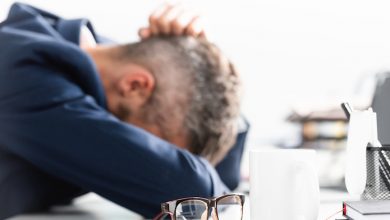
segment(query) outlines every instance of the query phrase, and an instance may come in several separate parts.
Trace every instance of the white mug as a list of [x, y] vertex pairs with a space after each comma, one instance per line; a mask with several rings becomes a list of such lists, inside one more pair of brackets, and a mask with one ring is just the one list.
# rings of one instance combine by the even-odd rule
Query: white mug
[[289, 149], [281, 150], [250, 150], [250, 207], [251, 219], [256, 220], [316, 220], [318, 215], [319, 203], [319, 189], [318, 176], [316, 166], [316, 154], [314, 150]]

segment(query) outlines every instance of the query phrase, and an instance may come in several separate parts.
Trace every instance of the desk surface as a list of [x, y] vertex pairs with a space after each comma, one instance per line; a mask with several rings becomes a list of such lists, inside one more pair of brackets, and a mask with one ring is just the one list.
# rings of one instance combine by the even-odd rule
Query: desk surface
[[[54, 207], [51, 213], [24, 215], [17, 216], [7, 220], [68, 220], [74, 219], [83, 220], [101, 220], [105, 219], [126, 220], [133, 220], [142, 219], [142, 217], [92, 193], [86, 195], [76, 199], [73, 205], [69, 206]], [[318, 220], [325, 220], [333, 214], [341, 210], [341, 202], [347, 200], [355, 199], [348, 196], [347, 193], [333, 190], [321, 190], [321, 203]], [[247, 203], [244, 213], [244, 219], [249, 220], [249, 204]], [[329, 219], [334, 219], [337, 217], [343, 217], [340, 213]]]

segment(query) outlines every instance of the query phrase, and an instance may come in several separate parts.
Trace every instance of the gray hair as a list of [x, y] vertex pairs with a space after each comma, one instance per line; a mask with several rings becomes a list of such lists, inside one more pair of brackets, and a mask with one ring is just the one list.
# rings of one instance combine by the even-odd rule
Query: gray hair
[[188, 37], [156, 37], [133, 44], [129, 44], [124, 47], [125, 53], [123, 57], [130, 58], [130, 60], [149, 69], [153, 74], [157, 82], [155, 90], [145, 109], [145, 120], [158, 124], [166, 137], [179, 134], [171, 129], [173, 122], [180, 122], [179, 127], [183, 127], [183, 131], [187, 136], [188, 148], [192, 153], [204, 156], [213, 164], [217, 164], [223, 158], [233, 145], [236, 135], [236, 123], [239, 113], [239, 97], [240, 83], [238, 75], [234, 67], [216, 46], [205, 40]]

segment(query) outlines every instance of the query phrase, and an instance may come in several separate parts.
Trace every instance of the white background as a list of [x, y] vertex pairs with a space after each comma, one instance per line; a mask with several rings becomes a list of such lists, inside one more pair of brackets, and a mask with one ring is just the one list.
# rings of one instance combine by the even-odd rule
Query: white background
[[[252, 123], [250, 143], [254, 146], [287, 137], [292, 133], [283, 123], [292, 106], [299, 104], [312, 105], [328, 103], [338, 104], [340, 101], [349, 99], [355, 92], [360, 76], [390, 69], [390, 2], [386, 0], [239, 0], [197, 0], [186, 2], [203, 13], [210, 38], [218, 44], [236, 64], [241, 72], [245, 87], [245, 97], [243, 103], [243, 111]], [[146, 24], [147, 17], [162, 1], [143, 0], [145, 1], [125, 0], [96, 1], [88, 0], [49, 1], [45, 0], [29, 0], [23, 1], [53, 12], [68, 18], [87, 17], [92, 21], [97, 31], [120, 42], [134, 41], [138, 39], [136, 34], [139, 27]], [[0, 20], [4, 19], [13, 0], [0, 0]]]

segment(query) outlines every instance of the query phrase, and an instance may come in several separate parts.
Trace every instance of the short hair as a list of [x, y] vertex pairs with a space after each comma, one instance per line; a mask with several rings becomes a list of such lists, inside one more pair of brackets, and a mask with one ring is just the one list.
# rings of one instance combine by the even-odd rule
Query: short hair
[[181, 126], [187, 136], [188, 150], [195, 154], [203, 156], [215, 165], [222, 159], [234, 144], [236, 136], [236, 127], [240, 104], [239, 100], [240, 82], [236, 69], [215, 45], [203, 39], [198, 39], [191, 37], [154, 37], [143, 41], [123, 46], [122, 57], [145, 67], [154, 75], [156, 82], [156, 87], [145, 110], [145, 118], [150, 122], [157, 123], [166, 136], [175, 135], [170, 128], [170, 123], [177, 119], [182, 122]]

